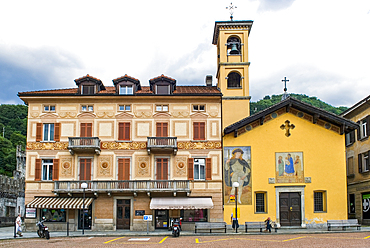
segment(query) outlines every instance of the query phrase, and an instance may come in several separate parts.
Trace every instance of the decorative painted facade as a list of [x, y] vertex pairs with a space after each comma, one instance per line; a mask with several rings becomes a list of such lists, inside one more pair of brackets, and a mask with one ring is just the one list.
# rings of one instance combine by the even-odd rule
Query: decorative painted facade
[[[183, 229], [192, 229], [195, 221], [222, 221], [222, 159], [221, 136], [221, 92], [210, 84], [203, 86], [176, 86], [176, 80], [162, 75], [149, 81], [150, 86], [142, 86], [138, 80], [126, 75], [113, 80], [114, 86], [106, 86], [98, 79], [88, 75], [75, 80], [77, 87], [72, 89], [61, 89], [18, 93], [19, 97], [29, 106], [27, 148], [26, 193], [26, 205], [31, 212], [36, 210], [36, 215], [28, 217], [25, 222], [28, 229], [33, 229], [37, 220], [43, 216], [47, 217], [51, 230], [64, 230], [68, 221], [72, 230], [81, 229], [84, 215], [85, 229], [98, 230], [115, 230], [119, 229], [146, 230], [146, 223], [143, 219], [143, 215], [152, 215], [153, 220], [150, 224], [150, 229], [169, 228], [172, 218], [183, 217]], [[87, 182], [85, 193], [87, 211], [83, 214], [82, 208], [83, 190], [80, 185]], [[201, 198], [210, 204], [201, 206], [191, 205], [192, 198]], [[167, 205], [163, 206], [153, 205], [155, 199], [164, 199]], [[169, 207], [171, 203], [178, 200], [183, 201], [180, 207]]]

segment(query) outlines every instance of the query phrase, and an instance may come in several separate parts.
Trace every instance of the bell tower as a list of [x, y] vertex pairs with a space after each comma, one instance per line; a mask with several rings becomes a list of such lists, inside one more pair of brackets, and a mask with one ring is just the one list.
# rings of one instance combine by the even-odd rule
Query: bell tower
[[222, 91], [222, 113], [223, 117], [222, 124], [223, 128], [240, 120], [250, 115], [249, 102], [250, 102], [249, 89], [249, 67], [250, 63], [248, 60], [248, 38], [252, 27], [253, 21], [225, 21], [221, 22], [216, 22], [215, 25], [213, 39], [213, 44], [217, 46], [217, 71], [216, 76], [218, 80], [217, 87]]

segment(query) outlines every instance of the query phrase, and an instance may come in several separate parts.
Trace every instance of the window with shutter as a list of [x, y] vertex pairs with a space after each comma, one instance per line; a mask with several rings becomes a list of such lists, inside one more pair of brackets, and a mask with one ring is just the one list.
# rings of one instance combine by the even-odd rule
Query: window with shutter
[[196, 140], [205, 140], [205, 123], [203, 122], [194, 122], [193, 125], [193, 139]]
[[193, 158], [188, 158], [188, 179], [190, 180], [194, 180], [194, 174], [193, 169], [194, 163], [193, 159], [194, 160]]
[[41, 159], [36, 159], [35, 168], [35, 181], [40, 181], [41, 179]]
[[82, 159], [81, 157], [80, 162], [80, 180], [91, 180], [91, 159]]
[[362, 173], [362, 154], [358, 154], [358, 172], [361, 173]]
[[81, 137], [92, 137], [92, 123], [81, 123], [80, 136]]
[[206, 180], [212, 180], [212, 169], [211, 158], [206, 158]]
[[119, 158], [118, 161], [118, 180], [130, 180], [130, 159], [128, 158]]
[[119, 123], [119, 129], [118, 140], [130, 140], [130, 123]]
[[42, 125], [43, 127], [42, 123], [37, 123], [36, 126], [36, 140], [37, 142], [42, 140]]
[[53, 159], [53, 178], [52, 178], [54, 181], [59, 180], [59, 159]]
[[60, 140], [60, 129], [61, 131], [60, 125], [62, 124], [58, 123], [55, 123], [54, 126], [54, 140], [57, 142], [61, 141]]

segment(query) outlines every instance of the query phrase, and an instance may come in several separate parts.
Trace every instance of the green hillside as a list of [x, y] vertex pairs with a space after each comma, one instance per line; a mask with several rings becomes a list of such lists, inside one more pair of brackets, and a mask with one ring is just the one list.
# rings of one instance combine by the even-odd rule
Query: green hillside
[[0, 174], [11, 176], [13, 172], [16, 168], [16, 146], [21, 144], [24, 149], [26, 145], [27, 125], [27, 117], [28, 107], [24, 105], [10, 105], [2, 104], [0, 107]]
[[[316, 107], [320, 108], [338, 115], [340, 114], [348, 108], [346, 107], [334, 107], [322, 101], [316, 97], [310, 97], [306, 95], [298, 94], [290, 94], [290, 96], [295, 98], [301, 101], [309, 104]], [[273, 105], [281, 101], [282, 95], [274, 95], [270, 96], [268, 95], [263, 98], [263, 99], [256, 102], [250, 102], [250, 109], [251, 115], [256, 113]]]

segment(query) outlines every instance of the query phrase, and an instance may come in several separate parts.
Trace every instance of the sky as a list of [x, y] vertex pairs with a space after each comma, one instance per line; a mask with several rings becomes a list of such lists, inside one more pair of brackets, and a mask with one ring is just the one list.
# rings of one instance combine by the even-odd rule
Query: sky
[[[149, 80], [162, 74], [177, 80], [177, 85], [205, 85], [205, 75], [213, 75], [213, 84], [216, 85], [216, 46], [212, 44], [215, 21], [228, 21], [230, 14], [226, 7], [230, 6], [230, 1], [218, 0], [206, 0], [168, 1], [164, 0], [148, 1], [108, 0], [104, 1], [84, 0], [43, 1], [37, 0], [0, 0], [0, 104], [20, 104], [24, 103], [17, 97], [17, 92], [76, 87], [74, 80], [88, 74], [101, 80], [105, 86], [113, 86], [112, 80], [127, 74], [140, 80], [143, 86], [149, 85]], [[249, 39], [249, 76], [251, 101], [257, 101], [268, 95], [283, 93], [284, 85], [281, 80], [285, 77], [290, 80], [287, 84], [288, 92], [316, 97], [334, 106], [351, 106], [370, 94], [370, 0], [240, 0], [231, 2], [237, 7], [234, 11], [234, 20], [254, 20]]]

